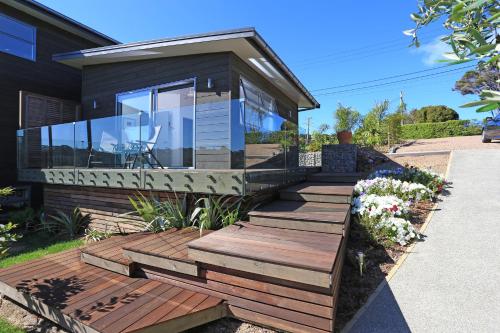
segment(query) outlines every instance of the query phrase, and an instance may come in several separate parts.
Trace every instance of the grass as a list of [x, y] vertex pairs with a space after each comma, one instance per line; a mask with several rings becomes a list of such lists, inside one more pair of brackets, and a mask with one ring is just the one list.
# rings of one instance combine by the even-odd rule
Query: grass
[[[21, 250], [0, 260], [0, 268], [5, 268], [17, 264], [40, 258], [44, 256], [75, 248], [83, 244], [83, 239], [69, 240], [70, 241], [58, 239], [52, 236], [40, 232], [38, 233], [31, 233], [26, 235], [17, 242], [16, 247], [21, 246]], [[26, 331], [11, 324], [4, 319], [0, 318], [0, 333], [26, 333]]]
[[33, 233], [26, 235], [17, 242], [21, 245], [27, 246], [14, 255], [10, 255], [0, 260], [0, 268], [5, 268], [17, 264], [40, 258], [44, 256], [75, 248], [83, 244], [83, 239], [69, 240], [69, 241], [57, 239], [43, 233]]
[[0, 332], [3, 333], [26, 333], [26, 331], [11, 324], [3, 319], [0, 318]]

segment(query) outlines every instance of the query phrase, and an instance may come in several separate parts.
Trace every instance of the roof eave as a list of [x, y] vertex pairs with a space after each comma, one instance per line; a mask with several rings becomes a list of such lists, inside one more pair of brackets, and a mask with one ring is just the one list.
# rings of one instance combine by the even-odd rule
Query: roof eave
[[120, 43], [120, 42], [83, 24], [40, 3], [33, 0], [0, 0], [0, 2], [17, 9], [50, 24], [51, 24], [71, 33], [100, 45], [110, 45]]

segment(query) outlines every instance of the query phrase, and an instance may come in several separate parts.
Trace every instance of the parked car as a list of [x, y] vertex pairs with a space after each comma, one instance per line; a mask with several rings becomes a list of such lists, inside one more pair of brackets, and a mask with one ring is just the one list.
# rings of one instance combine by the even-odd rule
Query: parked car
[[500, 139], [500, 112], [494, 117], [487, 117], [486, 120], [485, 124], [483, 125], [482, 134], [482, 142], [484, 143], [488, 143], [492, 141], [490, 140], [496, 139]]

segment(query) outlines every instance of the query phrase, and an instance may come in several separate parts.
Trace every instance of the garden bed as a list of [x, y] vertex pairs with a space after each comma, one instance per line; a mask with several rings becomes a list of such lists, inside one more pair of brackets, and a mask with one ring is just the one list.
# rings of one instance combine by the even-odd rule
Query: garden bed
[[[424, 240], [425, 235], [420, 232], [429, 215], [434, 208], [437, 199], [436, 195], [442, 191], [445, 181], [431, 172], [417, 175], [417, 169], [405, 169], [404, 174], [379, 171], [368, 180], [359, 182], [355, 189], [356, 197], [354, 201], [350, 234], [348, 239], [346, 260], [343, 269], [335, 327], [335, 331], [340, 331], [366, 302], [370, 296], [389, 273], [406, 251], [412, 242]], [[388, 222], [394, 219], [397, 223], [392, 224], [382, 223], [385, 218]], [[422, 182], [427, 185], [422, 188]]]
[[[395, 243], [388, 247], [384, 247], [383, 245], [375, 246], [369, 242], [362, 226], [357, 222], [353, 221], [351, 225], [350, 234], [347, 246], [347, 259], [344, 264], [343, 269], [335, 327], [335, 331], [340, 331], [366, 302], [370, 296], [389, 273], [401, 257], [406, 252], [406, 247]], [[420, 202], [412, 205], [411, 209], [412, 215], [411, 222], [417, 231], [419, 231], [430, 213], [434, 205], [432, 202]], [[366, 265], [362, 277], [360, 275], [356, 257], [356, 252], [363, 252], [365, 255], [365, 261]]]

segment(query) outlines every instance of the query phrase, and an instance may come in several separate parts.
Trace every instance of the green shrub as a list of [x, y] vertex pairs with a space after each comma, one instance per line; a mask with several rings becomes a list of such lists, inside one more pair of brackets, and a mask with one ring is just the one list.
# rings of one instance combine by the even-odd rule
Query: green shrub
[[242, 198], [235, 200], [230, 196], [216, 196], [210, 195], [206, 197], [199, 198], [195, 203], [196, 208], [193, 211], [191, 218], [200, 230], [200, 236], [203, 230], [216, 230], [233, 224], [240, 219], [243, 209], [241, 209], [242, 202]]
[[422, 139], [437, 138], [459, 136], [464, 136], [477, 135], [481, 134], [481, 127], [472, 125], [468, 120], [454, 120], [450, 121], [435, 123], [423, 123], [402, 125], [402, 139]]
[[335, 132], [348, 131], [353, 131], [359, 124], [361, 120], [361, 114], [354, 109], [350, 107], [346, 107], [339, 103], [337, 108], [334, 113], [335, 124], [334, 127]]
[[451, 120], [458, 120], [459, 116], [456, 111], [446, 106], [442, 105], [438, 105], [436, 106], [426, 106], [414, 111], [414, 118], [417, 123], [428, 123], [443, 122]]
[[78, 206], [69, 214], [64, 213], [66, 212], [58, 211], [57, 210], [56, 215], [51, 215], [48, 219], [44, 219], [41, 223], [43, 230], [53, 234], [57, 234], [62, 237], [70, 239], [74, 239], [82, 233], [89, 224], [91, 222], [91, 218], [90, 214], [83, 213]]
[[143, 230], [154, 232], [161, 232], [171, 228], [183, 228], [191, 225], [191, 220], [189, 216], [187, 197], [185, 195], [180, 199], [175, 193], [174, 198], [169, 198], [164, 201], [160, 201], [154, 197], [148, 198], [139, 192], [135, 197], [135, 199], [129, 196], [129, 200], [134, 210], [121, 216], [133, 215], [141, 217], [144, 222], [138, 222], [138, 226]]

